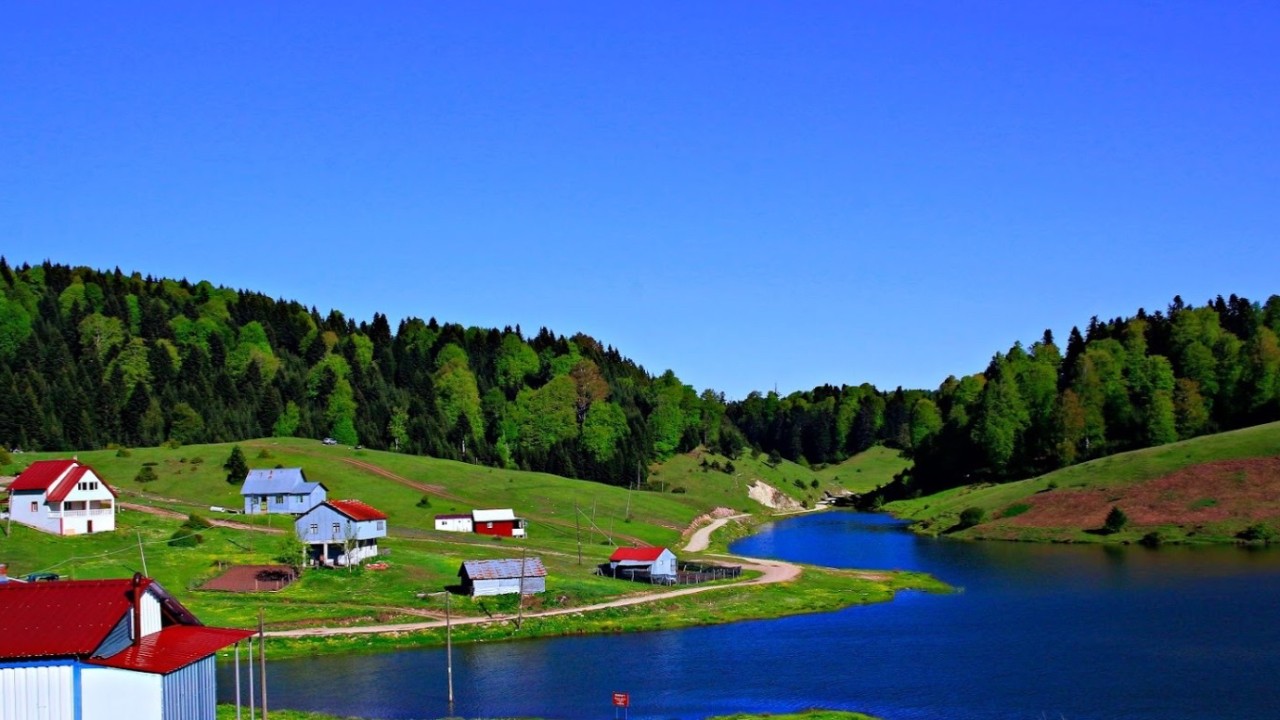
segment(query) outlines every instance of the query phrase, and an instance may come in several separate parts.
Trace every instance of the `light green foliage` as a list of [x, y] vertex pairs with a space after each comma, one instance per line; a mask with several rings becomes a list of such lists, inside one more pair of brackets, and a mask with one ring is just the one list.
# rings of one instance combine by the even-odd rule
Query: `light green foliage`
[[101, 361], [105, 359], [110, 352], [124, 342], [125, 336], [123, 325], [119, 319], [102, 315], [98, 313], [94, 313], [82, 319], [78, 328], [81, 345], [95, 353]]
[[599, 462], [607, 461], [616, 454], [619, 443], [629, 432], [624, 411], [620, 406], [610, 402], [598, 402], [591, 405], [584, 420], [581, 433], [583, 446]]
[[129, 329], [131, 334], [138, 335], [141, 330], [141, 322], [142, 316], [139, 298], [133, 294], [127, 294], [125, 298], [126, 311], [129, 322]]
[[1250, 410], [1257, 412], [1264, 409], [1280, 400], [1280, 343], [1275, 332], [1265, 326], [1259, 328], [1255, 335], [1247, 342], [1242, 352], [1245, 363], [1243, 374], [1250, 391], [1248, 401]]
[[910, 421], [911, 447], [918, 447], [925, 439], [941, 430], [943, 424], [941, 415], [935, 403], [927, 398], [919, 398], [912, 408]]
[[23, 343], [32, 332], [32, 321], [31, 316], [21, 304], [15, 302], [0, 294], [0, 359], [8, 359], [14, 357]]
[[366, 336], [360, 334], [356, 334], [349, 337], [353, 347], [353, 355], [358, 366], [363, 370], [367, 370], [371, 368], [373, 363], [373, 341]]
[[[656, 407], [648, 419], [655, 454], [660, 460], [669, 458], [676, 452], [688, 424], [699, 415], [698, 410], [695, 406], [698, 401], [697, 395], [691, 387], [681, 384], [672, 371], [668, 370], [654, 382], [657, 398]], [[770, 393], [776, 399], [777, 395]], [[690, 406], [686, 412], [686, 405]]]
[[148, 349], [144, 340], [140, 338], [132, 338], [112, 361], [106, 370], [109, 378], [118, 367], [124, 382], [124, 387], [127, 392], [131, 391], [137, 384], [149, 385], [151, 378], [151, 372]]
[[436, 408], [446, 429], [452, 431], [458, 428], [461, 419], [466, 418], [472, 439], [478, 438], [484, 427], [480, 407], [480, 398], [476, 378], [469, 366], [469, 361], [465, 351], [460, 346], [450, 343], [441, 349], [437, 357], [437, 369], [433, 377], [436, 393]]
[[83, 311], [87, 312], [91, 310], [96, 311], [101, 309], [89, 305], [86, 300], [85, 293], [85, 287], [82, 281], [78, 279], [66, 287], [58, 297], [59, 306], [61, 311], [64, 316], [70, 315], [72, 308], [78, 304]]
[[407, 408], [402, 406], [395, 409], [388, 424], [388, 433], [392, 440], [392, 450], [399, 451], [407, 447], [409, 438], [407, 429], [409, 417]]
[[296, 434], [300, 421], [300, 410], [298, 406], [294, 401], [290, 400], [286, 404], [285, 408], [277, 418], [273, 426], [272, 433], [274, 437], [291, 437]]
[[193, 346], [198, 347], [207, 352], [209, 348], [208, 339], [211, 335], [219, 333], [220, 327], [216, 322], [207, 318], [201, 318], [193, 320], [184, 316], [178, 316], [169, 321], [169, 325], [179, 346]]
[[188, 444], [201, 441], [204, 430], [204, 421], [200, 414], [186, 402], [178, 402], [172, 410], [169, 437], [183, 444]]
[[252, 321], [241, 327], [238, 334], [238, 340], [234, 350], [228, 354], [227, 361], [228, 369], [237, 377], [242, 376], [251, 362], [257, 364], [261, 378], [266, 382], [270, 382], [278, 371], [280, 363], [270, 344], [264, 327], [258, 321]]
[[998, 355], [993, 365], [993, 376], [983, 390], [980, 415], [974, 429], [974, 439], [985, 454], [991, 466], [1002, 473], [1013, 458], [1018, 437], [1029, 423], [1029, 415], [1015, 381], [1011, 376], [1003, 359]]
[[518, 445], [527, 450], [538, 452], [545, 451], [558, 442], [574, 437], [578, 431], [576, 408], [576, 392], [573, 380], [566, 374], [554, 378], [538, 390], [521, 390], [512, 409], [512, 418]]
[[499, 387], [508, 391], [518, 390], [523, 385], [526, 378], [538, 371], [540, 365], [537, 353], [515, 333], [507, 333], [503, 337], [495, 359], [495, 370]]

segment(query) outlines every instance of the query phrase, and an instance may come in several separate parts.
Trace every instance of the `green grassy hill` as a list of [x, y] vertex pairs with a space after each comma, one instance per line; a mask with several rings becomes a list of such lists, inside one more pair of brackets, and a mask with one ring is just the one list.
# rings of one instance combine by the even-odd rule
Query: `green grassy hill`
[[901, 455], [900, 451], [881, 446], [875, 446], [838, 464], [827, 466], [816, 473], [822, 483], [841, 487], [851, 492], [859, 494], [869, 492], [892, 481], [893, 477], [910, 466], [912, 462]]
[[[822, 482], [806, 468], [786, 462], [776, 468], [745, 454], [727, 473], [728, 459], [695, 451], [651, 469], [650, 481], [639, 491], [545, 474], [498, 469], [424, 457], [324, 445], [314, 440], [269, 438], [238, 443], [251, 468], [302, 467], [309, 480], [323, 482], [331, 499], [357, 498], [387, 512], [390, 537], [379, 544], [390, 553], [387, 571], [361, 571], [361, 582], [348, 582], [343, 571], [314, 571], [283, 592], [268, 596], [193, 591], [228, 565], [274, 563], [287, 556], [292, 521], [282, 516], [249, 516], [212, 511], [213, 507], [240, 509], [239, 485], [227, 483], [223, 465], [231, 453], [232, 444], [78, 452], [77, 458], [92, 467], [119, 492], [119, 503], [171, 512], [166, 517], [122, 506], [116, 533], [58, 538], [15, 524], [0, 545], [0, 560], [8, 563], [13, 576], [48, 570], [79, 579], [117, 577], [144, 570], [183, 595], [185, 601], [209, 623], [252, 625], [259, 607], [268, 603], [272, 625], [277, 628], [326, 622], [367, 623], [419, 619], [414, 613], [440, 612], [441, 597], [417, 597], [455, 583], [461, 560], [518, 556], [522, 549], [541, 556], [555, 579], [553, 591], [539, 601], [572, 606], [589, 604], [636, 591], [637, 586], [595, 576], [591, 571], [619, 545], [648, 544], [681, 548], [681, 534], [695, 518], [719, 506], [756, 514], [770, 512], [746, 494], [753, 482], [766, 481], [796, 501], [812, 505], [833, 482]], [[528, 542], [434, 531], [434, 515], [508, 506], [530, 522]], [[250, 528], [216, 526], [199, 532], [204, 542], [193, 548], [167, 544], [189, 513], [243, 524]], [[0, 475], [15, 475], [34, 460], [69, 456], [55, 453], [22, 453], [0, 470]], [[485, 606], [457, 605], [460, 613], [492, 612], [502, 601]], [[144, 467], [150, 467], [157, 479], [145, 483], [135, 480]]]
[[[889, 503], [885, 509], [901, 517], [917, 521], [917, 528], [929, 532], [953, 532], [959, 537], [1081, 542], [1134, 541], [1153, 531], [1170, 541], [1210, 542], [1233, 541], [1240, 532], [1251, 526], [1280, 527], [1280, 422], [1263, 425], [1105, 457], [1031, 479], [1006, 484], [965, 486], [916, 499]], [[1099, 532], [1111, 507], [1119, 507], [1131, 520], [1119, 533]], [[982, 522], [968, 529], [954, 530], [967, 508], [982, 510]]]

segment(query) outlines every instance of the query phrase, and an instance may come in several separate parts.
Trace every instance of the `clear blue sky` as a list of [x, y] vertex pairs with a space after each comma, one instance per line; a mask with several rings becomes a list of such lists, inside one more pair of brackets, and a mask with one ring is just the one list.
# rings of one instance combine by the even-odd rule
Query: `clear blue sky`
[[207, 280], [370, 319], [374, 311], [475, 325], [588, 333], [656, 373], [670, 367], [687, 383], [740, 398], [753, 389], [792, 391], [826, 383], [935, 388], [947, 375], [981, 371], [993, 353], [1087, 321], [1164, 308], [1176, 293], [1192, 304], [1231, 292], [1262, 301], [1280, 286], [1280, 6], [1273, 2], [948, 2], [524, 3], [5, 3], [0, 9], [0, 252], [13, 264], [44, 261]]

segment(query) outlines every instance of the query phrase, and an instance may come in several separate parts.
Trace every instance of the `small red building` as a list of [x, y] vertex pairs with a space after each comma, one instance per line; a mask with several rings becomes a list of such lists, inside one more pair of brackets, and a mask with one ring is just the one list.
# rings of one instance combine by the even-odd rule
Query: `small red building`
[[481, 534], [508, 537], [526, 537], [526, 521], [516, 517], [511, 509], [493, 509], [489, 510], [473, 510], [472, 515], [474, 533]]

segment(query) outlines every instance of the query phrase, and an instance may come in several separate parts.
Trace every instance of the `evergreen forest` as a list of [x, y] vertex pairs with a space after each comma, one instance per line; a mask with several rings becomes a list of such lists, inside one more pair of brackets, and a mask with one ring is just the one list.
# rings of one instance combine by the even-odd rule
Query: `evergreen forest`
[[670, 370], [654, 376], [612, 347], [581, 333], [566, 338], [545, 328], [528, 337], [518, 328], [479, 328], [409, 317], [393, 328], [382, 313], [360, 322], [294, 302], [214, 285], [54, 264], [11, 266], [0, 257], [0, 444], [7, 448], [67, 450], [233, 441], [264, 436], [331, 437], [342, 443], [619, 484], [645, 480], [649, 464], [700, 446], [732, 458], [748, 451], [812, 465], [835, 463], [879, 443], [901, 450], [914, 460], [914, 467], [872, 496], [876, 502], [973, 482], [1017, 479], [1113, 453], [1280, 418], [1280, 295], [1259, 304], [1233, 295], [1194, 308], [1175, 297], [1167, 309], [1073, 328], [1063, 350], [1048, 331], [1027, 349], [1018, 343], [977, 373], [947, 379], [935, 390], [882, 390], [868, 384], [821, 387], [784, 396], [756, 392], [733, 402], [712, 389], [694, 390]]

